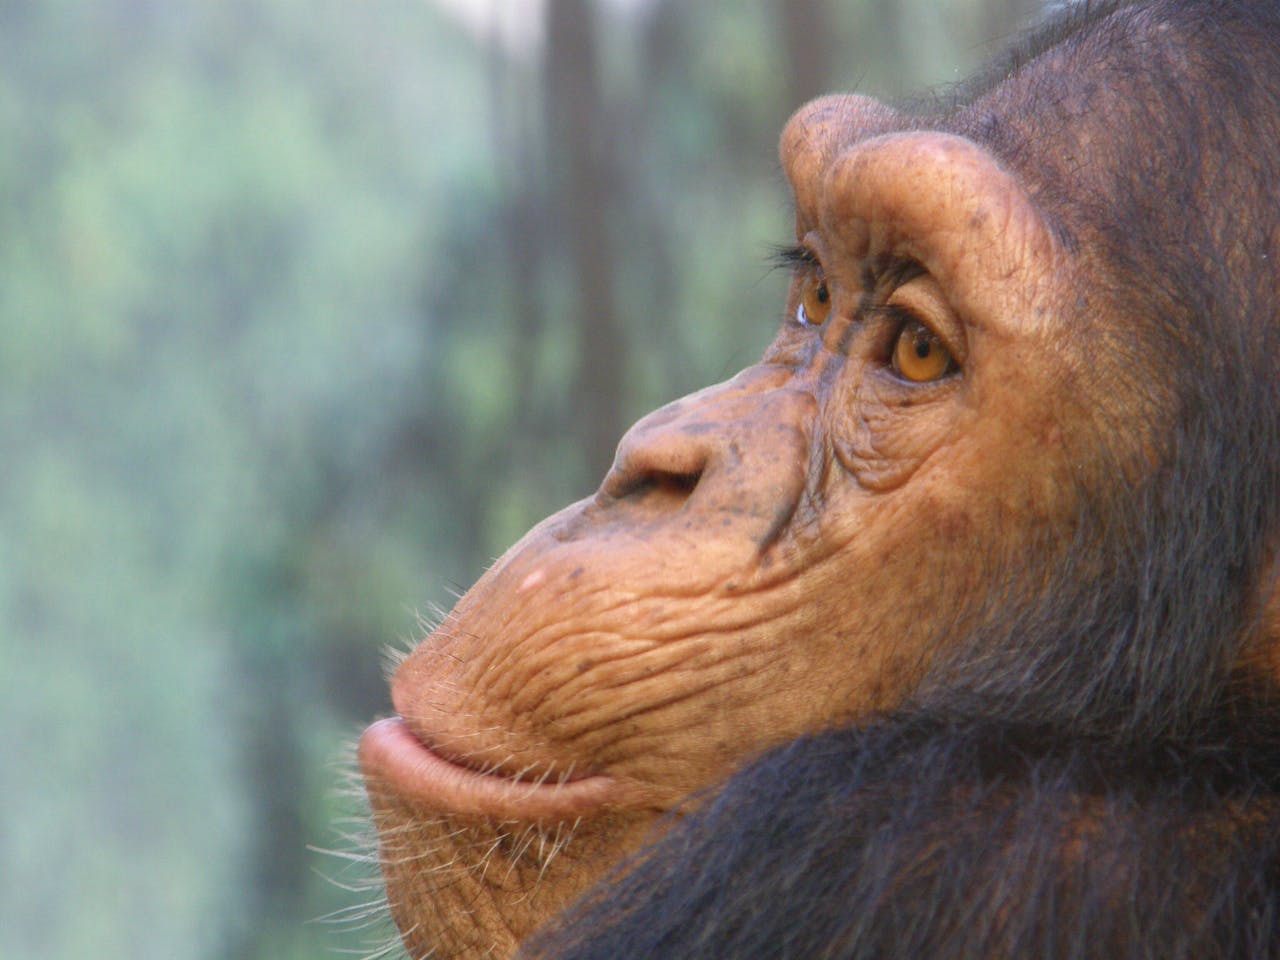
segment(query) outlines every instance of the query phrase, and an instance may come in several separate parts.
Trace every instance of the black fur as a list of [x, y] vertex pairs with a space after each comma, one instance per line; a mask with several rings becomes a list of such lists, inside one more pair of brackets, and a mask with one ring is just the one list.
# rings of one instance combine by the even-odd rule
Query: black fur
[[1047, 541], [1021, 557], [986, 558], [992, 593], [950, 624], [956, 635], [938, 638], [956, 654], [939, 662], [910, 708], [855, 729], [803, 739], [755, 762], [525, 948], [525, 958], [1280, 958], [1280, 708], [1270, 680], [1245, 675], [1274, 586], [1280, 503], [1280, 0], [1156, 0], [1078, 6], [957, 97], [948, 116], [911, 120], [959, 131], [984, 143], [1028, 182], [1042, 210], [1094, 269], [1088, 303], [1107, 307], [1063, 333], [1128, 359], [1129, 380], [1095, 383], [1078, 410], [1096, 435], [1096, 458], [1079, 469], [1081, 514], [1070, 544]]
[[750, 766], [704, 807], [643, 854], [625, 879], [600, 889], [520, 954], [586, 960], [702, 958], [869, 958], [1162, 958], [1259, 958], [1280, 956], [1280, 757], [1272, 725], [1257, 725], [1246, 739], [1220, 730], [1193, 744], [1158, 743], [1140, 751], [1118, 750], [1111, 741], [1064, 740], [1059, 732], [915, 713], [869, 727], [800, 740]]

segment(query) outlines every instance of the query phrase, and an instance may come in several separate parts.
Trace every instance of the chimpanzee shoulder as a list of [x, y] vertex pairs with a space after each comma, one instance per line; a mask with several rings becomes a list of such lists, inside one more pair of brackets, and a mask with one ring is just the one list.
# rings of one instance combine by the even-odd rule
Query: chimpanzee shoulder
[[1280, 953], [1280, 751], [1274, 750], [1280, 712], [1241, 718], [1224, 712], [1217, 729], [1207, 729], [1193, 742], [1154, 742], [1139, 750], [1092, 738], [1064, 739], [1058, 730], [931, 713], [905, 713], [872, 726], [803, 738], [758, 760], [628, 865], [617, 884], [604, 886], [527, 947], [523, 957], [608, 958], [1018, 958], [1265, 958]]

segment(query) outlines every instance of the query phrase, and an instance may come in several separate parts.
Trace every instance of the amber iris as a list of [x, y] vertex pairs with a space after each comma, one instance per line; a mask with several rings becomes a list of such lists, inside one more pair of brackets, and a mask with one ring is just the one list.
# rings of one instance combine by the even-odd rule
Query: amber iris
[[904, 325], [899, 333], [893, 350], [892, 365], [895, 372], [905, 380], [920, 383], [938, 380], [954, 370], [954, 363], [950, 354], [937, 335], [919, 321], [911, 320]]
[[813, 278], [806, 280], [802, 288], [799, 318], [801, 323], [820, 327], [825, 321], [830, 311], [831, 301], [830, 291], [821, 275]]

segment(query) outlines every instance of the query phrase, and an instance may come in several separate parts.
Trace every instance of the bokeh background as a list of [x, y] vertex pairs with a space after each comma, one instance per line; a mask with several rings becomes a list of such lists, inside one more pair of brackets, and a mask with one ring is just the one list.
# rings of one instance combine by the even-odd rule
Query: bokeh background
[[767, 264], [771, 246], [789, 239], [789, 207], [774, 155], [778, 129], [795, 106], [825, 89], [853, 89], [891, 99], [958, 80], [1036, 14], [1028, 0], [0, 0], [0, 959], [296, 958], [373, 953], [385, 931], [340, 928], [316, 919], [359, 902], [346, 863], [312, 848], [341, 848], [343, 760], [364, 722], [387, 710], [381, 651], [417, 636], [419, 615], [462, 589], [536, 518], [593, 490], [625, 425], [653, 406], [730, 374], [759, 356], [780, 316], [783, 278]]

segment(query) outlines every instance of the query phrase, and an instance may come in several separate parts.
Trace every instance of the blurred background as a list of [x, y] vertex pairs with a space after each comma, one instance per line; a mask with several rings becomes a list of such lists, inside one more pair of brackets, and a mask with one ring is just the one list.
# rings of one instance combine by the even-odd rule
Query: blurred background
[[341, 848], [343, 761], [364, 723], [387, 710], [381, 651], [417, 636], [419, 612], [450, 601], [535, 519], [594, 490], [626, 425], [650, 408], [753, 363], [779, 321], [784, 277], [767, 265], [772, 246], [790, 239], [789, 201], [774, 158], [777, 132], [793, 108], [823, 90], [852, 89], [891, 99], [958, 80], [1035, 16], [1038, 0], [103, 0], [0, 0], [0, 958], [256, 958], [282, 960], [374, 951], [382, 931], [346, 930], [316, 919], [356, 903], [344, 862], [313, 848]]

